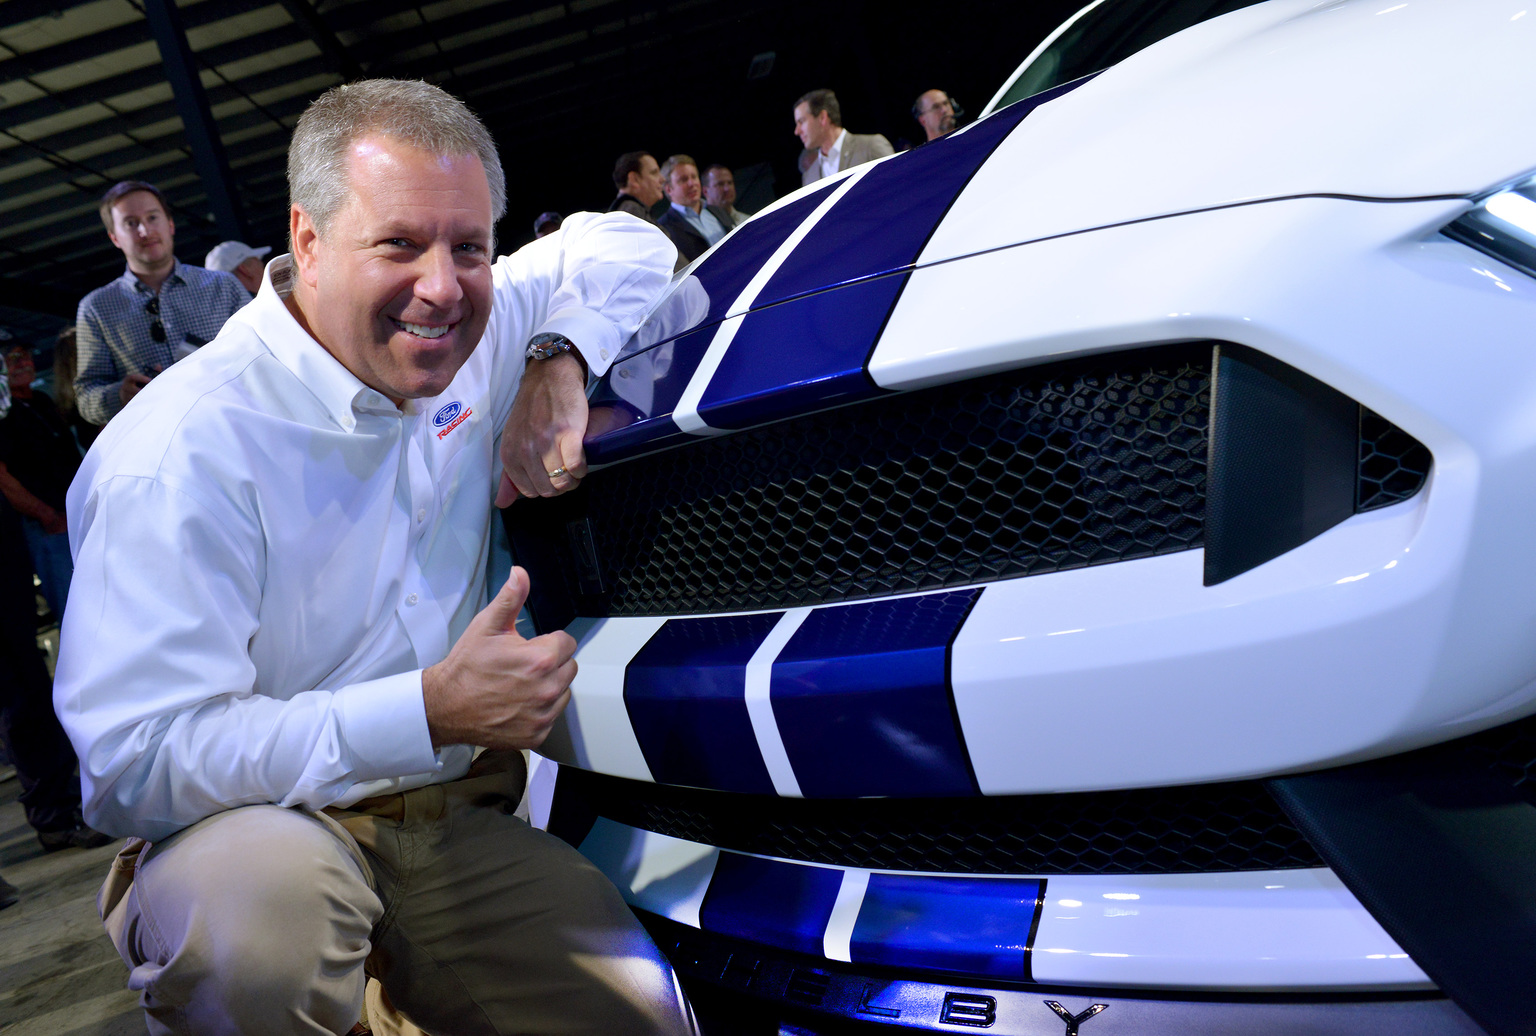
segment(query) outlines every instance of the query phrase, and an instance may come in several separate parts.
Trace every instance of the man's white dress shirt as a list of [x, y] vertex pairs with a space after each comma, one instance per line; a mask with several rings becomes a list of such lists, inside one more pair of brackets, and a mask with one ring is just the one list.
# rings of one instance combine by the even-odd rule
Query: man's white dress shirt
[[846, 129], [841, 129], [830, 151], [820, 154], [821, 179], [825, 179], [839, 172], [842, 151], [847, 135]]
[[296, 322], [280, 296], [293, 274], [286, 258], [272, 262], [256, 300], [231, 318], [216, 340], [156, 378], [107, 426], [70, 489], [67, 508], [75, 569], [56, 678], [55, 704], [79, 755], [87, 820], [101, 831], [158, 839], [227, 807], [260, 803], [322, 807], [459, 777], [468, 769], [471, 747], [430, 745], [420, 670], [441, 660], [484, 602], [485, 565], [500, 465], [496, 446], [521, 378], [525, 343], [535, 333], [554, 330], [576, 342], [593, 375], [604, 372], [670, 277], [676, 251], [660, 231], [626, 214], [576, 214], [557, 232], [495, 262], [492, 314], [484, 337], [444, 393], [396, 406], [347, 371]]

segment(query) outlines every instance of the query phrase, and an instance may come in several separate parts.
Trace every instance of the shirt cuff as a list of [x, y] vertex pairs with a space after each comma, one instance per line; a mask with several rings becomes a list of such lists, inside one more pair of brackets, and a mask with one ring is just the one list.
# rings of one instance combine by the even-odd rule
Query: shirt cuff
[[333, 703], [337, 713], [344, 750], [355, 780], [370, 780], [433, 772], [439, 768], [426, 719], [421, 670], [410, 672], [345, 686], [334, 692]]
[[605, 317], [593, 310], [572, 306], [553, 313], [539, 326], [535, 333], [551, 332], [561, 334], [573, 343], [586, 363], [591, 378], [601, 377], [608, 369], [623, 343], [619, 341], [619, 330]]

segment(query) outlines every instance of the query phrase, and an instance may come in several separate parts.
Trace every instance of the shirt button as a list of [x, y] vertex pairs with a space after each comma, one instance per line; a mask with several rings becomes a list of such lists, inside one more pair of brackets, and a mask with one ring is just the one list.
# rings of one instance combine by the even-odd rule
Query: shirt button
[[607, 360], [609, 357], [609, 351], [605, 348], [600, 350], [600, 355], [602, 359]]
[[425, 509], [419, 509], [416, 515], [417, 522], [421, 522], [424, 521], [427, 513]]
[[415, 593], [411, 593], [406, 598], [407, 605], [413, 606], [417, 604], [419, 599], [418, 595]]

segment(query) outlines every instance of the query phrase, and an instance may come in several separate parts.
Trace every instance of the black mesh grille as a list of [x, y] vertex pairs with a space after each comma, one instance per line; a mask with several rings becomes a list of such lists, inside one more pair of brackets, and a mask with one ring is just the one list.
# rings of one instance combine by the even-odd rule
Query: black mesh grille
[[981, 582], [1185, 550], [1201, 544], [1211, 348], [1203, 344], [1117, 354], [1089, 362], [1035, 369], [881, 399], [669, 451], [597, 472], [587, 480], [591, 527], [613, 615], [661, 615], [796, 606]]
[[1359, 461], [1356, 511], [1364, 511], [1384, 507], [1412, 497], [1422, 488], [1431, 466], [1431, 455], [1427, 447], [1376, 413], [1361, 406]]
[[1116, 792], [964, 799], [918, 799], [800, 800], [727, 794], [647, 784], [562, 767], [556, 809], [558, 819], [594, 815], [690, 841], [779, 858], [863, 868], [981, 874], [1181, 873], [1317, 867], [1323, 862], [1258, 781]]
[[[1203, 546], [1212, 342], [1143, 349], [995, 375], [938, 388], [885, 397], [616, 463], [589, 476], [578, 492], [551, 500], [525, 500], [506, 513], [515, 553], [535, 573], [533, 611], [543, 630], [561, 628], [575, 616], [651, 616], [776, 609], [967, 585], [1182, 551]], [[1379, 508], [1409, 498], [1423, 487], [1431, 461], [1429, 450], [1402, 430], [1361, 407], [1355, 511]]]

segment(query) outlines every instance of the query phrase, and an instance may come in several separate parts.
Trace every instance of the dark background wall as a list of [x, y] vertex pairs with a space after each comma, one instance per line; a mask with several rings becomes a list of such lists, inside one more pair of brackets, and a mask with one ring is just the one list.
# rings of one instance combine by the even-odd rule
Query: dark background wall
[[[767, 163], [775, 179], [773, 197], [800, 186], [796, 163], [801, 147], [791, 128], [795, 100], [811, 88], [830, 87], [839, 95], [846, 126], [856, 132], [880, 132], [896, 143], [921, 141], [922, 134], [909, 109], [920, 92], [937, 87], [960, 99], [972, 119], [1033, 46], [1080, 6], [1080, 1], [935, 0], [911, 6], [862, 1], [811, 3], [798, 1], [739, 12], [723, 24], [690, 25], [673, 14], [652, 27], [671, 37], [665, 47], [633, 50], [618, 68], [604, 73], [606, 101], [594, 112], [590, 84], [548, 84], [524, 99], [469, 97], [498, 137], [509, 180], [509, 213], [501, 235], [506, 244], [531, 238], [531, 220], [547, 208], [563, 212], [605, 207], [615, 194], [609, 176], [615, 157], [626, 150], [648, 149], [660, 159], [684, 151], [704, 165], [718, 161], [737, 169]], [[773, 53], [772, 73], [760, 79], [747, 78], [754, 55]]]

